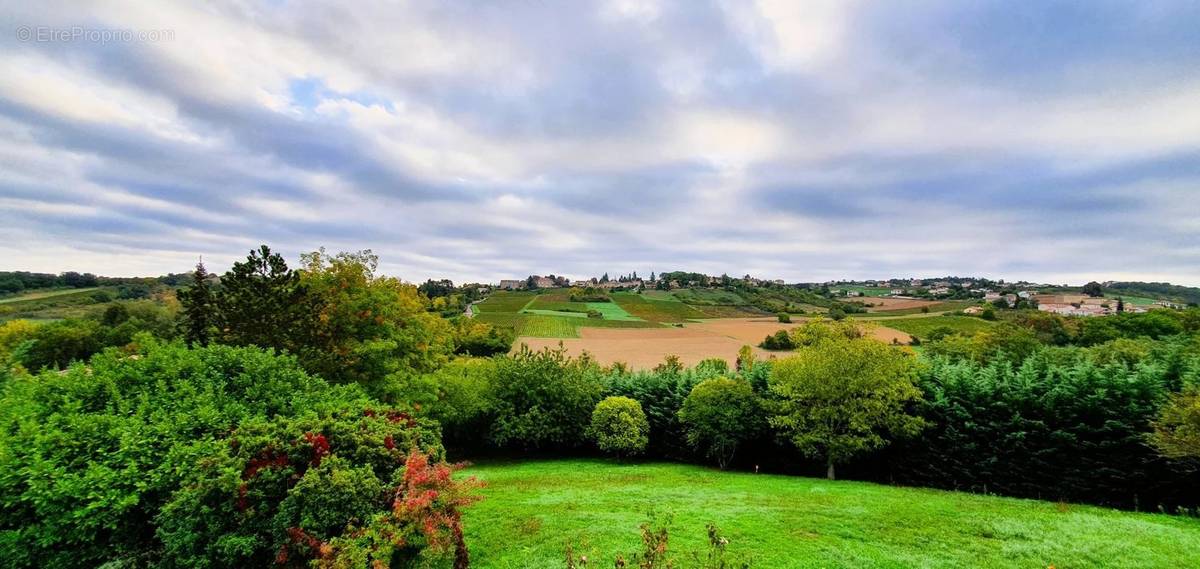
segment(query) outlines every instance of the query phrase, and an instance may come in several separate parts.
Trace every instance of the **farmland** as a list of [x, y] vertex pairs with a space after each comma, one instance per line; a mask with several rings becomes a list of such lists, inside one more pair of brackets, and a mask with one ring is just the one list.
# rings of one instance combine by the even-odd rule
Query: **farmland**
[[933, 330], [940, 328], [947, 328], [955, 332], [970, 334], [992, 328], [996, 323], [976, 317], [965, 316], [943, 315], [930, 317], [891, 318], [884, 321], [887, 327], [901, 331], [920, 338], [924, 338]]
[[[638, 330], [623, 330], [580, 328], [578, 338], [560, 336], [550, 337], [521, 337], [517, 342], [533, 349], [554, 348], [560, 345], [573, 355], [590, 354], [600, 363], [606, 365], [621, 362], [635, 369], [650, 369], [659, 364], [669, 355], [677, 356], [684, 365], [694, 365], [707, 358], [718, 358], [733, 364], [741, 347], [746, 345], [755, 346], [766, 336], [782, 329], [790, 329], [803, 324], [803, 319], [787, 324], [778, 323], [773, 317], [717, 319], [686, 323], [680, 327], [660, 327]], [[870, 334], [879, 341], [907, 343], [910, 339], [907, 333], [870, 323]], [[768, 359], [784, 354], [752, 347], [759, 358]]]
[[567, 543], [603, 568], [619, 553], [627, 556], [639, 546], [638, 526], [652, 509], [674, 514], [669, 544], [675, 551], [698, 550], [705, 541], [705, 523], [714, 522], [730, 541], [729, 552], [748, 555], [757, 567], [1139, 567], [1184, 567], [1200, 565], [1200, 519], [1125, 512], [1101, 508], [942, 491], [762, 474], [724, 472], [698, 466], [663, 463], [632, 463], [577, 459], [482, 463], [466, 471], [486, 482], [485, 499], [467, 511], [465, 525], [473, 565], [482, 568], [560, 568]]

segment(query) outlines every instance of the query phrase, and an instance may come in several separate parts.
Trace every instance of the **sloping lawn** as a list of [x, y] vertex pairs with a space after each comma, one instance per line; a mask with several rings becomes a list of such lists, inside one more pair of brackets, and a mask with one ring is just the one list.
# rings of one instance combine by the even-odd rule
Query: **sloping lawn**
[[562, 568], [566, 543], [587, 556], [595, 567], [612, 567], [613, 555], [636, 552], [639, 542], [638, 526], [652, 507], [675, 514], [669, 542], [672, 551], [698, 551], [705, 539], [705, 522], [715, 522], [730, 540], [729, 551], [751, 554], [755, 568], [827, 567], [1038, 568], [1167, 568], [1200, 567], [1200, 519], [1117, 511], [1093, 507], [862, 483], [762, 474], [722, 472], [698, 466], [664, 463], [619, 463], [600, 459], [480, 463], [465, 472], [486, 481], [485, 499], [467, 510], [466, 529], [473, 568]]

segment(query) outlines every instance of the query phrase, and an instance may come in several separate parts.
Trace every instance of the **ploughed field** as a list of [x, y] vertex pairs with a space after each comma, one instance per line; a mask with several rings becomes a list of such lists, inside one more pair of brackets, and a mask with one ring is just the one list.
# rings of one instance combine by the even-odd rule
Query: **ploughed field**
[[668, 546], [676, 552], [699, 551], [706, 539], [705, 523], [714, 522], [729, 540], [728, 551], [750, 556], [754, 568], [871, 568], [875, 567], [988, 568], [1167, 568], [1200, 567], [1200, 519], [944, 491], [776, 475], [723, 472], [695, 465], [617, 462], [593, 459], [482, 463], [465, 471], [487, 482], [482, 501], [466, 510], [465, 525], [473, 568], [562, 568], [566, 544], [590, 558], [589, 566], [610, 567], [616, 554], [628, 557], [640, 546], [639, 527], [651, 509], [674, 514]]
[[[580, 338], [549, 338], [521, 337], [516, 341], [517, 349], [522, 343], [535, 350], [547, 347], [556, 348], [560, 345], [575, 357], [586, 351], [604, 366], [620, 361], [635, 369], [650, 369], [663, 362], [667, 355], [676, 355], [685, 366], [693, 366], [706, 358], [722, 358], [731, 365], [735, 363], [739, 349], [745, 345], [751, 345], [759, 358], [769, 358], [786, 353], [769, 351], [756, 347], [765, 337], [781, 329], [789, 329], [801, 325], [800, 320], [788, 324], [780, 323], [774, 318], [739, 318], [706, 320], [687, 323], [680, 327], [664, 327], [641, 329], [618, 329], [584, 328], [579, 330]], [[870, 334], [881, 341], [906, 343], [911, 339], [907, 334], [890, 328], [870, 325]]]

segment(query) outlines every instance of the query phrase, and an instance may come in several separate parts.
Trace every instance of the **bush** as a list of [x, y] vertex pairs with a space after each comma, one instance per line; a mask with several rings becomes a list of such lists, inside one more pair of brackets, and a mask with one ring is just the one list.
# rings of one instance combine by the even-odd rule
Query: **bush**
[[679, 417], [686, 430], [688, 443], [717, 464], [723, 470], [732, 461], [739, 446], [756, 435], [764, 425], [764, 414], [757, 396], [747, 381], [724, 378], [712, 378], [697, 384], [688, 396], [679, 412]]
[[[164, 548], [159, 529], [164, 506], [175, 493], [201, 483], [236, 492], [249, 461], [272, 439], [278, 451], [292, 453], [286, 461], [294, 466], [314, 456], [316, 445], [304, 441], [306, 432], [322, 433], [335, 445], [342, 445], [364, 419], [362, 410], [376, 404], [355, 387], [333, 387], [305, 373], [293, 358], [277, 356], [257, 348], [210, 347], [196, 350], [146, 341], [134, 353], [109, 350], [62, 374], [54, 372], [12, 378], [0, 401], [0, 493], [0, 555], [10, 567], [97, 566], [110, 561], [135, 561]], [[214, 530], [197, 546], [211, 554], [271, 559], [280, 542], [243, 539]], [[412, 439], [422, 447], [440, 453], [435, 430], [421, 423], [384, 424], [387, 419], [375, 419], [367, 433], [392, 434], [404, 450]], [[342, 455], [356, 468], [382, 457], [383, 439], [374, 450]], [[236, 509], [234, 502], [209, 503], [197, 504], [198, 511]], [[165, 563], [172, 562], [175, 549], [167, 549]], [[391, 482], [385, 472], [378, 479]], [[169, 524], [183, 524], [176, 516]]]
[[499, 447], [525, 450], [538, 449], [559, 450], [579, 447], [585, 439], [584, 432], [596, 403], [600, 400], [603, 390], [600, 367], [587, 357], [569, 358], [563, 349], [534, 352], [523, 346], [519, 353], [498, 359], [495, 374], [495, 418], [490, 431], [491, 440]]
[[612, 454], [618, 457], [638, 455], [644, 451], [648, 443], [649, 426], [645, 415], [639, 403], [631, 398], [620, 396], [612, 396], [606, 398], [597, 404], [592, 414], [589, 432], [601, 451]]
[[796, 349], [797, 345], [793, 341], [792, 337], [787, 330], [780, 330], [775, 333], [766, 337], [758, 346], [764, 349], [775, 351], [788, 351]]
[[778, 322], [783, 323], [790, 323], [791, 319], [790, 315], [786, 312], [781, 312], [777, 314]]

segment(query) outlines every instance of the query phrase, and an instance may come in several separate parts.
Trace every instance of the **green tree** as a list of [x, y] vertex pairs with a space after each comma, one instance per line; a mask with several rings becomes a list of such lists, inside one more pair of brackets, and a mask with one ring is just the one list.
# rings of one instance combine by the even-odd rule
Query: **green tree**
[[1082, 289], [1083, 294], [1093, 297], [1099, 297], [1103, 296], [1103, 289], [1101, 284], [1095, 281], [1091, 281], [1083, 286]]
[[732, 461], [739, 446], [759, 433], [763, 425], [763, 412], [758, 398], [749, 383], [743, 380], [720, 377], [706, 380], [696, 385], [688, 396], [679, 412], [680, 421], [684, 424], [689, 444], [715, 461], [722, 470]]
[[863, 452], [881, 448], [889, 443], [888, 437], [905, 437], [913, 435], [923, 427], [923, 421], [918, 417], [907, 414], [906, 408], [920, 399], [920, 391], [913, 385], [917, 375], [917, 364], [913, 354], [868, 338], [845, 338], [835, 336], [798, 351], [796, 355], [776, 361], [769, 376], [769, 390], [778, 400], [768, 423], [807, 456], [825, 458], [828, 479], [834, 479], [835, 465]]
[[199, 262], [191, 274], [192, 286], [181, 290], [176, 294], [182, 308], [185, 341], [190, 345], [206, 346], [214, 333], [218, 319], [216, 300], [209, 280], [211, 275], [207, 271], [203, 262]]
[[601, 451], [620, 457], [641, 454], [645, 449], [648, 443], [649, 424], [641, 406], [636, 400], [621, 396], [610, 396], [598, 403], [592, 413], [589, 432]]
[[313, 331], [315, 310], [311, 298], [300, 281], [300, 273], [289, 268], [281, 255], [272, 252], [266, 244], [251, 252], [245, 261], [235, 263], [221, 279], [221, 291], [215, 298], [218, 309], [223, 343], [241, 346], [253, 345], [298, 353], [306, 343], [308, 335]]

